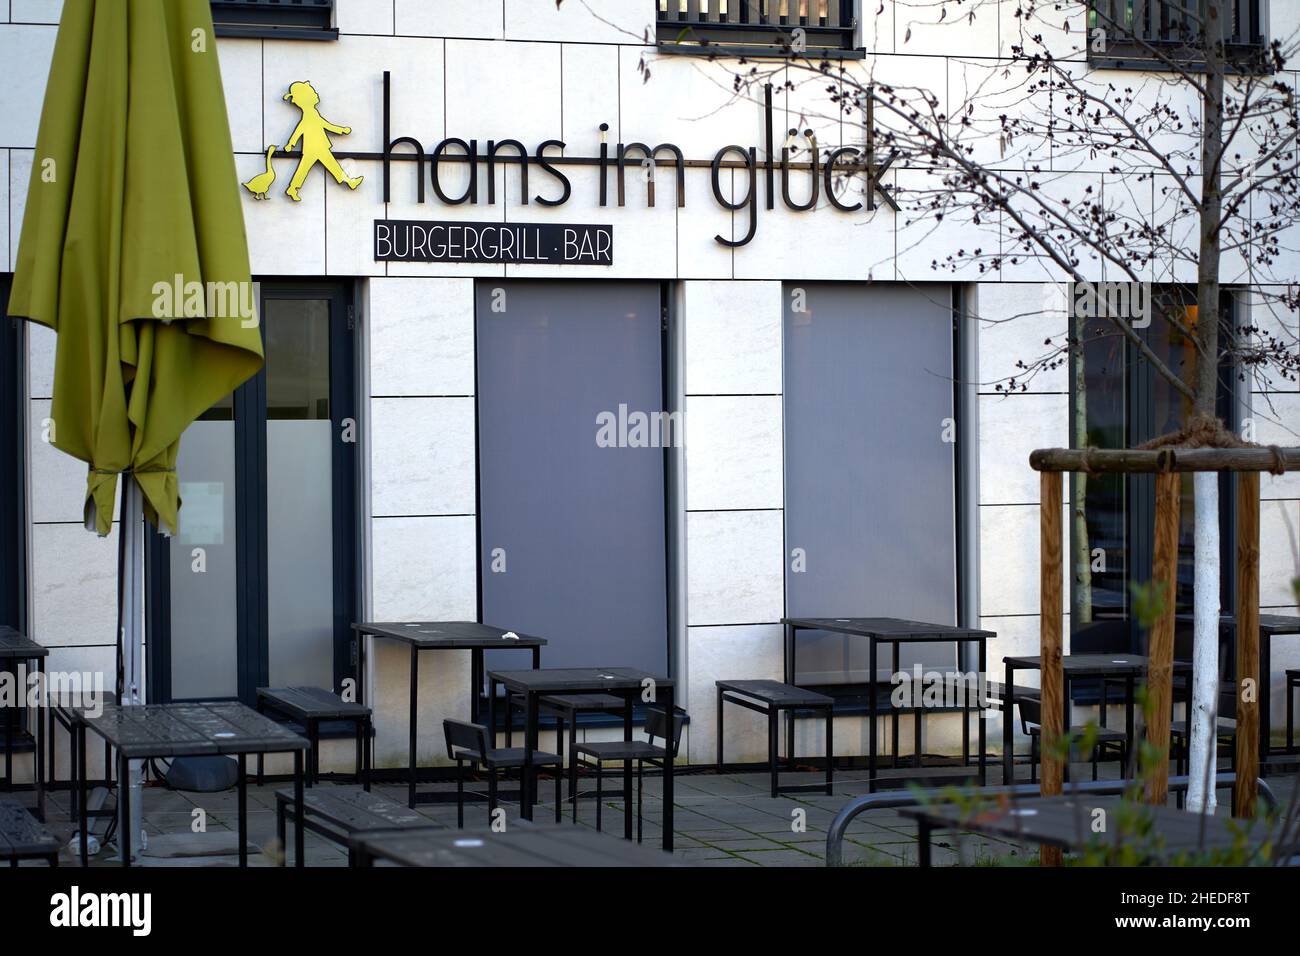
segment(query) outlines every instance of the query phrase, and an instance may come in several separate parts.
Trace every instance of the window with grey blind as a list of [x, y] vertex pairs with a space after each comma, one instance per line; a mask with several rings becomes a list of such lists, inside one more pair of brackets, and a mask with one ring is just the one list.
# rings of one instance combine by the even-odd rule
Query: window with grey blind
[[[956, 623], [955, 484], [955, 417], [953, 407], [953, 320], [949, 285], [808, 283], [786, 285], [784, 292], [784, 361], [786, 572], [787, 614], [802, 617], [888, 616], [946, 624]], [[867, 680], [867, 641], [810, 632], [800, 636], [798, 682], [809, 684], [855, 682]], [[951, 649], [917, 649], [905, 652], [901, 664], [930, 660], [925, 653], [951, 654]]]
[[[625, 665], [665, 672], [668, 642], [664, 450], [624, 424], [640, 413], [653, 422], [664, 406], [660, 286], [656, 283], [479, 281], [476, 292], [480, 553], [482, 621], [541, 636], [550, 642], [543, 652], [544, 666]], [[600, 435], [601, 422], [615, 424]]]

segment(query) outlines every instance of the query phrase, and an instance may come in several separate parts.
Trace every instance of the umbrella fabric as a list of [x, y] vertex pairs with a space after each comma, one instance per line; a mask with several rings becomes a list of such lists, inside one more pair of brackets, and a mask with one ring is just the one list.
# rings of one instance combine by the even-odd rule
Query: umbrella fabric
[[[89, 464], [85, 506], [86, 525], [105, 535], [111, 530], [117, 475], [131, 471], [143, 491], [146, 517], [174, 534], [180, 506], [175, 468], [180, 436], [192, 421], [262, 367], [262, 343], [256, 323], [230, 304], [251, 299], [250, 282], [247, 245], [210, 9], [207, 0], [65, 0], [54, 52], [35, 153], [9, 310], [57, 331], [51, 444]], [[177, 287], [205, 293], [176, 300]]]

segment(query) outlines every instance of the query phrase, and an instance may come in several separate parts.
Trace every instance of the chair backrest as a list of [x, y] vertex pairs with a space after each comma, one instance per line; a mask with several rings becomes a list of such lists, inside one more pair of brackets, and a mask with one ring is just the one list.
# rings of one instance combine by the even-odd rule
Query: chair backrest
[[[459, 756], [471, 756], [481, 760], [486, 758], [488, 736], [486, 727], [468, 722], [452, 719], [444, 719], [444, 729], [449, 759], [455, 759]], [[458, 752], [467, 750], [468, 754]]]
[[1036, 727], [1041, 726], [1042, 719], [1041, 715], [1042, 705], [1040, 699], [1026, 696], [1016, 696], [1016, 702], [1019, 712], [1022, 729], [1023, 733], [1029, 733], [1030, 724]]
[[[644, 729], [650, 742], [654, 742], [656, 738], [664, 740], [666, 747], [669, 737], [669, 731], [667, 715], [662, 709], [649, 709], [647, 713]], [[685, 714], [675, 711], [672, 720], [672, 731], [671, 756], [676, 758], [679, 750], [682, 732], [685, 721]]]

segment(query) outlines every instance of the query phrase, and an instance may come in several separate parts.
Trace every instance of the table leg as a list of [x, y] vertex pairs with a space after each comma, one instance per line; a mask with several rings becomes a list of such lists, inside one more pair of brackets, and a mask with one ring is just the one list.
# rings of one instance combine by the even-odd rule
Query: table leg
[[825, 708], [826, 740], [826, 795], [833, 795], [833, 771], [834, 755], [833, 732], [833, 707], [829, 705]]
[[877, 744], [876, 668], [877, 662], [877, 644], [875, 636], [869, 636], [869, 657], [868, 734], [869, 738], [868, 749], [868, 793], [874, 793], [877, 773], [876, 768]]
[[132, 850], [132, 833], [130, 795], [131, 788], [129, 759], [119, 750], [118, 757], [118, 797], [120, 818], [118, 832], [118, 838], [121, 867], [130, 867]]
[[768, 714], [768, 758], [769, 764], [771, 797], [775, 799], [778, 795], [779, 785], [777, 741], [780, 710], [776, 705], [771, 705]]
[[320, 744], [319, 721], [313, 719], [308, 721], [308, 729], [311, 746], [310, 767], [308, 785], [314, 786], [319, 783], [320, 761]]
[[88, 831], [86, 737], [84, 725], [79, 722], [74, 722], [70, 734], [73, 753], [72, 757], [73, 773], [76, 779], [77, 807], [81, 866], [88, 866]]
[[1264, 763], [1268, 760], [1270, 753], [1271, 681], [1271, 641], [1269, 635], [1261, 631], [1261, 638], [1259, 642], [1259, 710], [1260, 742], [1259, 751], [1260, 777], [1264, 776]]
[[295, 867], [305, 867], [304, 852], [304, 820], [305, 816], [304, 795], [304, 757], [301, 750], [294, 750], [294, 811]]
[[[984, 709], [987, 705], [987, 700], [979, 699], [977, 703], [979, 710], [976, 715], [977, 723], [978, 762], [980, 786], [987, 786], [987, 761], [986, 757], [987, 743], [987, 730], [984, 715]], [[978, 648], [978, 666], [977, 695], [982, 696], [982, 688], [986, 687], [987, 664], [987, 653], [986, 638], [980, 637]]]
[[372, 760], [372, 749], [373, 731], [372, 720], [370, 716], [365, 716], [363, 720], [364, 733], [363, 762], [363, 786], [366, 793], [371, 792]]
[[46, 718], [45, 712], [48, 707], [48, 692], [45, 686], [44, 658], [37, 658], [38, 684], [42, 691], [37, 703], [35, 713], [35, 784], [37, 799], [37, 817], [42, 823], [45, 819], [45, 798], [44, 731]]
[[[624, 819], [624, 835], [625, 839], [631, 840], [633, 835], [632, 828], [632, 761], [625, 759], [623, 773]], [[624, 719], [624, 740], [629, 743], [633, 738], [633, 707], [632, 700], [633, 694], [629, 691], [625, 696]], [[671, 729], [671, 711], [669, 717], [669, 724]]]
[[1014, 690], [1014, 664], [1005, 663], [1003, 703], [1003, 751], [1002, 755], [1003, 769], [1003, 786], [1010, 786], [1014, 781], [1013, 724], [1015, 711]]
[[[891, 726], [891, 765], [895, 770], [899, 766], [900, 732], [899, 724], [900, 716], [897, 709], [891, 708], [890, 722]], [[891, 645], [892, 652], [891, 661], [892, 670], [895, 675], [899, 672], [900, 660], [900, 645], [896, 642]], [[912, 688], [913, 698], [914, 704], [920, 692], [918, 688]], [[874, 671], [870, 679], [874, 683]]]
[[[526, 711], [524, 742], [525, 755], [520, 784], [521, 817], [530, 822], [533, 818], [533, 780], [534, 770], [533, 755], [537, 747], [538, 731], [539, 697], [534, 691], [530, 690], [525, 693]], [[507, 691], [507, 708], [509, 706]]]
[[[1071, 680], [1069, 674], [1063, 672], [1063, 689], [1062, 710], [1063, 714], [1062, 729], [1063, 737], [1068, 741], [1071, 727], [1072, 709], [1071, 703], [1072, 695]], [[1071, 753], [1072, 747], [1067, 746], [1063, 758], [1063, 782], [1070, 782]]]
[[[5, 707], [4, 734], [4, 754], [5, 760], [4, 787], [7, 792], [12, 790], [13, 786], [12, 766], [14, 729], [18, 705], [25, 696], [25, 688], [18, 688], [18, 699], [13, 707]], [[7, 675], [15, 673], [7, 665], [3, 672]]]
[[[1131, 673], [1125, 680], [1126, 708], [1126, 755], [1136, 753], [1135, 729], [1135, 678]], [[1122, 779], [1128, 779], [1129, 772], [1126, 759], [1125, 766], [1121, 768]], [[1190, 698], [1187, 706], [1190, 708]]]
[[794, 653], [795, 627], [787, 622], [784, 626], [783, 641], [783, 683], [794, 684]]
[[483, 689], [483, 677], [484, 657], [482, 648], [471, 648], [471, 681], [470, 716], [471, 722], [476, 724], [480, 723], [480, 700]]
[[918, 867], [931, 867], [931, 836], [933, 828], [929, 821], [919, 818], [917, 822], [918, 834]]
[[578, 799], [577, 786], [577, 759], [576, 755], [577, 737], [577, 710], [570, 714], [569, 732], [570, 736], [569, 745], [568, 771], [569, 779], [569, 798], [572, 804], [572, 819], [576, 824]]
[[716, 710], [716, 722], [715, 726], [716, 738], [715, 758], [716, 762], [716, 772], [721, 775], [724, 771], [724, 700], [722, 688], [716, 688], [717, 695]]
[[408, 767], [408, 808], [415, 809], [416, 796], [418, 711], [417, 703], [418, 695], [418, 650], [415, 645], [411, 645], [410, 653], [409, 712]]
[[[674, 800], [674, 770], [675, 756], [672, 752], [671, 741], [665, 741], [667, 753], [664, 763], [663, 774], [662, 820], [663, 834], [663, 849], [669, 852], [673, 850]], [[666, 698], [664, 705], [669, 716], [668, 725], [671, 733], [675, 711], [674, 690], [671, 686], [662, 690]]]
[[246, 868], [248, 864], [247, 844], [248, 840], [247, 825], [247, 760], [246, 755], [241, 753], [238, 757], [238, 801], [237, 826], [239, 845], [238, 855], [239, 867]]

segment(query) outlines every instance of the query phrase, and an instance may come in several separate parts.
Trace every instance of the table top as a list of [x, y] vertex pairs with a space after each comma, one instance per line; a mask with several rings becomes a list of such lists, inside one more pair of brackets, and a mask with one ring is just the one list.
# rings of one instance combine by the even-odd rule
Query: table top
[[[1147, 656], [1125, 653], [1091, 653], [1062, 655], [1063, 671], [1073, 676], [1126, 676], [1139, 674], [1147, 668], [1148, 660]], [[1032, 669], [1041, 669], [1041, 655], [1005, 657], [1003, 662], [1017, 668]], [[1179, 673], [1192, 671], [1191, 661], [1174, 660], [1173, 670]]]
[[[441, 622], [368, 622], [353, 624], [353, 629], [361, 633], [401, 641], [423, 649], [471, 649], [486, 648], [541, 647], [547, 644], [546, 639], [470, 621], [445, 621]], [[509, 633], [515, 633], [518, 637], [504, 637]]]
[[[952, 803], [898, 808], [901, 815], [942, 827], [1008, 838], [1029, 843], [1045, 843], [1070, 850], [1092, 845], [1105, 846], [1119, 841], [1132, 842], [1132, 833], [1120, 833], [1125, 828], [1113, 823], [1114, 836], [1092, 832], [1093, 809], [1100, 807], [1106, 810], [1108, 820], [1115, 821], [1119, 806], [1113, 801], [1106, 802], [1073, 795], [1021, 799], [1006, 807], [990, 806], [982, 811]], [[1232, 848], [1237, 841], [1242, 828], [1240, 823], [1221, 817], [1204, 818], [1200, 815], [1164, 806], [1142, 805], [1142, 812], [1151, 814], [1152, 832], [1155, 836], [1148, 849], [1163, 860], [1181, 853]]]
[[[1278, 635], [1291, 635], [1300, 634], [1300, 616], [1294, 616], [1260, 613], [1259, 618], [1259, 629], [1262, 636], [1267, 637]], [[1235, 614], [1222, 614], [1219, 619], [1220, 627], [1226, 630], [1236, 628]], [[1175, 620], [1180, 624], [1191, 624], [1194, 620], [1194, 615], [1190, 613], [1180, 613], [1175, 615]]]
[[274, 688], [258, 688], [257, 694], [260, 701], [268, 701], [273, 708], [299, 719], [353, 719], [370, 714], [370, 708], [358, 703], [344, 701], [337, 695], [323, 688], [315, 687], [288, 687]]
[[299, 751], [309, 750], [310, 741], [239, 702], [215, 702], [128, 706], [105, 704], [101, 714], [94, 717], [88, 707], [72, 708], [75, 719], [119, 750], [122, 755], [134, 759], [157, 757]]
[[489, 671], [487, 676], [514, 691], [541, 693], [569, 693], [639, 690], [648, 678], [658, 687], [672, 687], [675, 683], [669, 678], [660, 676], [635, 668], [621, 667], [543, 668], [532, 670]]
[[49, 650], [30, 638], [7, 626], [0, 626], [0, 660], [28, 660], [47, 657]]
[[784, 618], [783, 623], [796, 627], [822, 630], [858, 636], [865, 636], [887, 641], [926, 642], [951, 642], [957, 640], [972, 640], [997, 637], [995, 632], [980, 629], [928, 623], [896, 618], [877, 617], [865, 618]]
[[505, 832], [440, 829], [357, 835], [352, 844], [380, 859], [411, 867], [524, 867], [547, 866], [585, 867], [663, 867], [675, 865], [670, 853], [581, 827], [534, 827], [516, 820]]
[[835, 703], [833, 698], [819, 692], [773, 680], [718, 680], [714, 682], [718, 689], [730, 691], [772, 704], [779, 704], [783, 706], [826, 706]]

